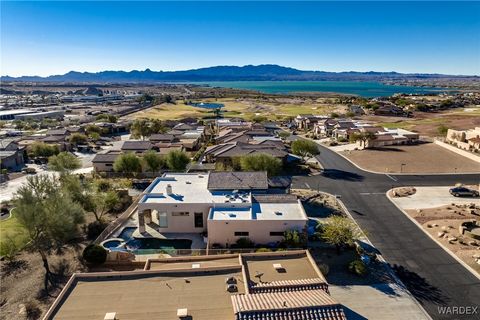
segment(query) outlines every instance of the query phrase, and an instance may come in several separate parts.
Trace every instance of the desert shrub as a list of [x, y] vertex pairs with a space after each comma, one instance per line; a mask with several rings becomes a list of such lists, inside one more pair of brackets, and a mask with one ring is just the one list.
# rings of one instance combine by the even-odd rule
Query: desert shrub
[[90, 244], [85, 248], [83, 252], [83, 256], [84, 260], [93, 265], [98, 265], [103, 264], [106, 260], [107, 256], [107, 252], [102, 246], [94, 244]]
[[6, 235], [4, 241], [0, 243], [0, 251], [1, 253], [7, 261], [12, 261], [14, 260], [17, 253], [18, 253], [19, 249], [15, 243], [15, 241], [8, 235]]
[[326, 264], [322, 264], [324, 263], [320, 264], [319, 263], [318, 267], [322, 274], [326, 276], [327, 274], [328, 276], [329, 270], [329, 266]]
[[354, 260], [349, 264], [348, 268], [350, 272], [360, 276], [365, 276], [367, 273], [367, 268], [363, 261], [359, 260]]
[[29, 300], [25, 305], [26, 314], [26, 318], [29, 320], [32, 319], [40, 319], [40, 317], [42, 313], [41, 309], [39, 307], [37, 302], [33, 300]]
[[437, 129], [438, 133], [443, 136], [447, 136], [446, 135], [448, 131], [448, 127], [443, 124], [442, 124], [437, 127]]
[[111, 189], [112, 189], [112, 185], [109, 180], [105, 179], [99, 179], [96, 181], [97, 189], [97, 190], [101, 192], [105, 192]]
[[306, 242], [306, 237], [304, 233], [297, 230], [288, 230], [284, 232], [284, 238], [282, 241], [283, 245], [289, 248], [300, 248], [305, 246]]
[[236, 247], [239, 248], [253, 248], [254, 246], [254, 242], [248, 238], [246, 237], [241, 237], [243, 238], [239, 238], [236, 242]]
[[107, 226], [107, 224], [103, 222], [98, 221], [94, 221], [94, 222], [88, 224], [86, 229], [87, 239], [91, 240], [95, 240], [103, 231]]
[[342, 142], [347, 142], [348, 140], [344, 137], [340, 137], [336, 140], [339, 142], [344, 143]]
[[259, 248], [254, 251], [256, 252], [272, 252], [272, 251], [271, 249], [262, 247], [263, 248]]
[[281, 160], [270, 155], [261, 153], [255, 153], [257, 154], [252, 154], [240, 157], [240, 166], [243, 171], [267, 171], [268, 176], [274, 176], [278, 174], [282, 169], [282, 164]]

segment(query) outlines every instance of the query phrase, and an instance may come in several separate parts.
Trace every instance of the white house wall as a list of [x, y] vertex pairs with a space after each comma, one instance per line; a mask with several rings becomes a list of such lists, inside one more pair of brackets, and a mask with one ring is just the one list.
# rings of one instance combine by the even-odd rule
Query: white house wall
[[[281, 241], [284, 236], [270, 236], [270, 232], [282, 232], [294, 229], [301, 231], [306, 227], [306, 220], [223, 220], [210, 220], [208, 222], [208, 237], [210, 245], [216, 243], [217, 243], [223, 246], [234, 244], [239, 238], [247, 237], [255, 243], [260, 244], [268, 244], [266, 243]], [[234, 232], [249, 232], [249, 236], [235, 236]]]

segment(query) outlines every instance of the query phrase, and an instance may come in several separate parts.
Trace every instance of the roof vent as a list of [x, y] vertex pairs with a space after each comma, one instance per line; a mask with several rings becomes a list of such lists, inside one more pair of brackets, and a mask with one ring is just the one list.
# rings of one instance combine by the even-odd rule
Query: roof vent
[[104, 320], [116, 320], [116, 312], [109, 312], [105, 314]]
[[235, 284], [237, 283], [237, 279], [236, 281], [235, 277], [231, 276], [229, 277], [227, 277], [226, 280], [226, 284]]
[[189, 181], [186, 181], [186, 184], [191, 184], [193, 182]]
[[203, 175], [199, 175], [198, 178], [204, 178], [204, 176]]
[[226, 290], [229, 292], [237, 292], [238, 290], [237, 286], [235, 285], [237, 284], [228, 284]]
[[188, 309], [186, 308], [179, 308], [181, 309], [177, 309], [177, 317], [179, 317], [179, 319], [184, 319], [188, 317]]
[[173, 190], [171, 185], [169, 184], [167, 184], [166, 189], [166, 193], [167, 195], [171, 195], [173, 194]]
[[283, 213], [279, 211], [275, 211], [275, 215], [279, 216], [283, 215]]

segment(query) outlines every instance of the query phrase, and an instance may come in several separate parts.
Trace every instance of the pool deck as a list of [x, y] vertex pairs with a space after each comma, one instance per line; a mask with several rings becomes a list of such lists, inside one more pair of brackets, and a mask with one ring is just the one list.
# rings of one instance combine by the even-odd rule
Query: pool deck
[[[160, 233], [150, 226], [146, 225], [146, 231], [143, 233], [139, 233], [138, 229], [133, 232], [132, 237], [139, 238], [147, 238], [170, 239], [188, 239], [192, 241], [191, 249], [206, 249], [206, 243], [204, 243], [203, 236], [199, 233]], [[110, 236], [109, 239], [118, 238], [124, 228], [129, 227], [137, 227], [134, 219], [131, 219]]]

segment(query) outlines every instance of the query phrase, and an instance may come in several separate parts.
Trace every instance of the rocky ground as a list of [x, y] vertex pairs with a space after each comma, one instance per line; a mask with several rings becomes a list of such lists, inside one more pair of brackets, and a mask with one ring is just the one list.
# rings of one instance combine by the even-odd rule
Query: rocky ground
[[453, 204], [434, 208], [411, 210], [407, 210], [407, 213], [421, 224], [425, 230], [429, 233], [440, 243], [451, 251], [480, 274], [480, 241], [460, 232], [460, 227], [463, 222], [476, 220], [478, 225], [480, 222], [480, 204]]

